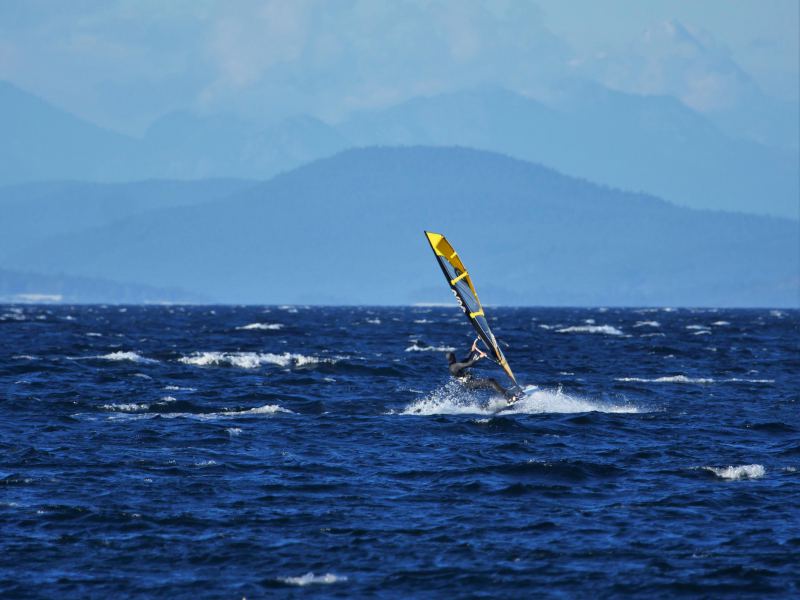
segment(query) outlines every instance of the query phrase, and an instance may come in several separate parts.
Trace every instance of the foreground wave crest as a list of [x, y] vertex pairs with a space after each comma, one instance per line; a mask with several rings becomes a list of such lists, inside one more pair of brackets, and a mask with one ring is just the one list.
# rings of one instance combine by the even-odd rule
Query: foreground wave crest
[[526, 386], [525, 396], [506, 409], [507, 403], [503, 398], [493, 397], [487, 402], [472, 394], [455, 381], [451, 381], [421, 399], [414, 402], [403, 409], [400, 414], [407, 415], [473, 414], [480, 415], [492, 415], [502, 410], [504, 414], [580, 413], [591, 412], [618, 413], [635, 413], [646, 412], [635, 406], [624, 403], [608, 403], [585, 398], [564, 392], [560, 389], [554, 390], [541, 389], [535, 386]]

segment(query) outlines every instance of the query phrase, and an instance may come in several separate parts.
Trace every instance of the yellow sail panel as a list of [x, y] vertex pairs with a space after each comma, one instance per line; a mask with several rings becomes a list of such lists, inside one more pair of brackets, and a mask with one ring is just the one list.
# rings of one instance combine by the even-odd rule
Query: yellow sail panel
[[466, 268], [458, 256], [456, 251], [444, 236], [440, 234], [426, 231], [425, 233], [430, 244], [435, 254], [439, 257], [443, 258], [459, 273], [454, 280], [449, 280], [452, 287], [461, 279], [465, 279], [475, 300], [480, 308], [480, 302], [470, 277]]

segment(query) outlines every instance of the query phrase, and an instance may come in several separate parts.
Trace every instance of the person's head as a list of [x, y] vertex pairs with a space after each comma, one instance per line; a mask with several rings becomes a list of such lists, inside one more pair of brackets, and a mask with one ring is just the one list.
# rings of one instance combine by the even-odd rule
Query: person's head
[[456, 356], [454, 352], [448, 352], [447, 355], [447, 359], [449, 364], [452, 364], [456, 362]]

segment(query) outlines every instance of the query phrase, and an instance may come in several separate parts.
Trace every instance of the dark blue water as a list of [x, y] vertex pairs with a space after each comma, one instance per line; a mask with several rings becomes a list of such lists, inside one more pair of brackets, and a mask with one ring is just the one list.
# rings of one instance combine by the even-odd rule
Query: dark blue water
[[[800, 364], [799, 311], [492, 309], [495, 333], [508, 343], [507, 357], [529, 394], [511, 410], [494, 415], [501, 400], [467, 393], [447, 380], [444, 349], [467, 350], [473, 337], [458, 308], [68, 307], [0, 307], [0, 595], [5, 598], [76, 597], [251, 598], [317, 596], [409, 598], [468, 597], [787, 597], [800, 595]], [[482, 372], [501, 377], [487, 364]]]

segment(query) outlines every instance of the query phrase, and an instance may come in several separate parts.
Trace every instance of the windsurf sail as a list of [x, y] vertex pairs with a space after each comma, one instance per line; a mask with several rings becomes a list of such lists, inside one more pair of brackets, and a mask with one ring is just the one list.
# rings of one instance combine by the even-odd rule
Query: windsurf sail
[[503, 368], [514, 384], [518, 386], [516, 379], [507, 362], [490, 328], [483, 309], [469, 274], [455, 250], [443, 235], [425, 231], [427, 239], [445, 276], [452, 291], [468, 319], [487, 348], [489, 357]]

